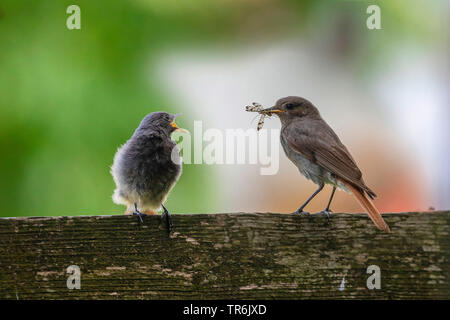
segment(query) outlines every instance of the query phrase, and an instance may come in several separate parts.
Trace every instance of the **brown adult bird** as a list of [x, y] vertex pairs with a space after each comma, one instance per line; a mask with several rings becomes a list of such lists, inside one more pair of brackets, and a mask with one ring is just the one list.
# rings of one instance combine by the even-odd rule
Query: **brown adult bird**
[[349, 152], [332, 129], [322, 118], [317, 108], [309, 101], [300, 97], [290, 96], [278, 100], [274, 107], [265, 109], [261, 112], [268, 115], [277, 114], [282, 124], [280, 140], [287, 157], [295, 164], [303, 175], [317, 184], [318, 188], [295, 213], [310, 214], [303, 211], [306, 206], [323, 188], [325, 184], [331, 184], [333, 188], [327, 207], [321, 212], [329, 217], [330, 207], [336, 188], [352, 193], [363, 208], [367, 211], [370, 218], [379, 229], [390, 232], [389, 228], [377, 209], [371, 201], [376, 195], [363, 181], [362, 174]]

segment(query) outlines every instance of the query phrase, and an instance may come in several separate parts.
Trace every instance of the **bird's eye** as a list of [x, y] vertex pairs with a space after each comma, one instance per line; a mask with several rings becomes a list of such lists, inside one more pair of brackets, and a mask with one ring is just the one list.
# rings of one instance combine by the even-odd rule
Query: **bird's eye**
[[287, 103], [285, 106], [286, 109], [291, 110], [296, 106], [292, 103]]

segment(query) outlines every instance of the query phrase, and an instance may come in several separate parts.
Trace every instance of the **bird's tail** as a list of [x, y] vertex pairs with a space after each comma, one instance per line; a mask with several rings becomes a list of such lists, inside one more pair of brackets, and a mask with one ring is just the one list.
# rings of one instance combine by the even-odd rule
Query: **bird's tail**
[[390, 228], [384, 220], [379, 212], [370, 199], [365, 196], [364, 191], [359, 190], [349, 183], [342, 181], [346, 186], [353, 194], [364, 209], [367, 210], [369, 216], [373, 222], [376, 226], [378, 228], [387, 232], [390, 232]]

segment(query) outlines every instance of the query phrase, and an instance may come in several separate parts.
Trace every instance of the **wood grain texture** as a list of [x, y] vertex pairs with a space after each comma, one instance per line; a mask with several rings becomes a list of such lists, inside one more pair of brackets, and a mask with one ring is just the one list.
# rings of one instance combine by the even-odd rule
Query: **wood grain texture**
[[[449, 272], [449, 234], [450, 211], [440, 212], [391, 214], [383, 215], [393, 231], [389, 234], [377, 230], [365, 214], [333, 214], [329, 222], [326, 218], [269, 213], [199, 214], [173, 215], [174, 230], [169, 237], [157, 216], [146, 216], [142, 226], [136, 216], [101, 216], [5, 218], [0, 219], [0, 298], [7, 299], [304, 299], [346, 298], [371, 299], [450, 299]], [[66, 267], [77, 264], [81, 270], [81, 289], [69, 290], [66, 285], [67, 278]], [[369, 265], [378, 265], [381, 270], [381, 289], [369, 290], [365, 282], [369, 276], [366, 272]], [[345, 289], [339, 289], [345, 276]]]

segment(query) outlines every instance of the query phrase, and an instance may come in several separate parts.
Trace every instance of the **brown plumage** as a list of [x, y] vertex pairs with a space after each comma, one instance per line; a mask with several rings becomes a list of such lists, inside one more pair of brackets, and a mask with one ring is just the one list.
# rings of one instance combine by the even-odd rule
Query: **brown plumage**
[[351, 183], [345, 182], [344, 183], [351, 191], [362, 207], [366, 209], [368, 213], [369, 216], [373, 222], [378, 228], [387, 232], [390, 232], [390, 228], [384, 220], [379, 212], [370, 199], [365, 196], [364, 193], [354, 187]]

